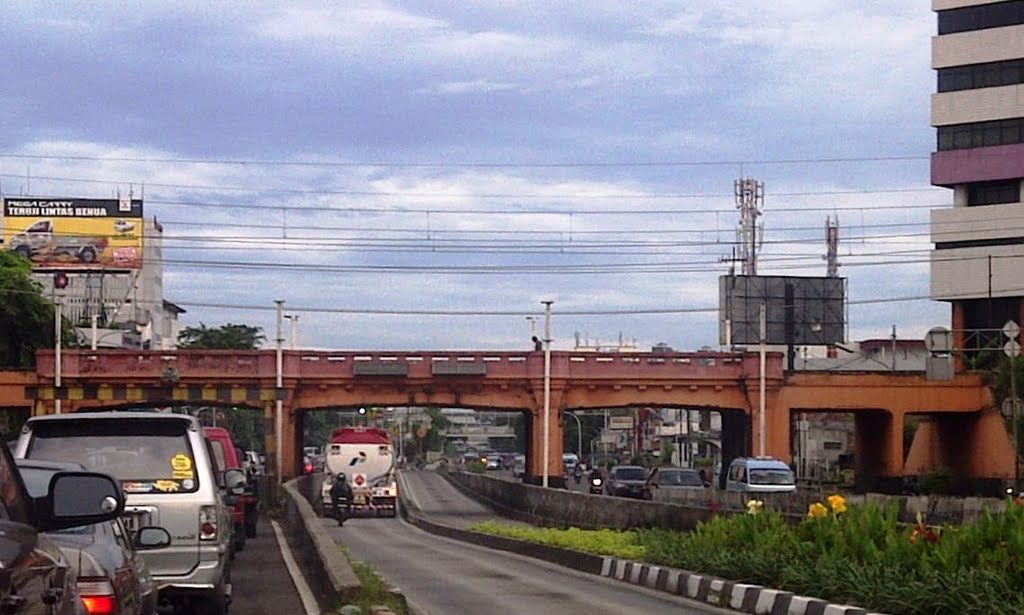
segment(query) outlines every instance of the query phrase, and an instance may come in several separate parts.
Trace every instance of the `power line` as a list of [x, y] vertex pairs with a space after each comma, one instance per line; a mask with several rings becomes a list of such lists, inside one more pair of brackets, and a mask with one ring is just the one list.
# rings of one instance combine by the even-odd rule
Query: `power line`
[[105, 156], [42, 154], [29, 154], [9, 152], [0, 152], [0, 158], [22, 160], [48, 160], [203, 165], [293, 167], [328, 168], [490, 168], [660, 168], [765, 165], [841, 164], [871, 162], [883, 163], [902, 161], [917, 161], [930, 160], [929, 156], [913, 155], [846, 157], [796, 158], [701, 161], [668, 160], [664, 161], [601, 162], [593, 161], [538, 162], [410, 162], [388, 161], [331, 161], [260, 159], [213, 159], [158, 157]]

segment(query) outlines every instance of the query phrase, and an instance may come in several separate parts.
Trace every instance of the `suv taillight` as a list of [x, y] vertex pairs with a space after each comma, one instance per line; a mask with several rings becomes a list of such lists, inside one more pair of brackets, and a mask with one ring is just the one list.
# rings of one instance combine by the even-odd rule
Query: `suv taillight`
[[201, 506], [199, 514], [199, 535], [201, 540], [217, 540], [217, 506]]
[[80, 577], [77, 581], [77, 587], [83, 604], [88, 615], [108, 615], [116, 612], [116, 600], [112, 586], [109, 580], [105, 578], [96, 578]]

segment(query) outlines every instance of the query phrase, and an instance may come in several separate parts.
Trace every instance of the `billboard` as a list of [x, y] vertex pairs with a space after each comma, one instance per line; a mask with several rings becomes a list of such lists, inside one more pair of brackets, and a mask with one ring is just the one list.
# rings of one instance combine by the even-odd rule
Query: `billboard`
[[3, 202], [3, 248], [20, 253], [32, 261], [34, 269], [141, 269], [143, 258], [143, 204], [141, 199], [119, 198], [105, 199], [17, 197], [4, 197]]
[[751, 276], [733, 276], [719, 277], [720, 299], [719, 312], [720, 344], [758, 344], [760, 340], [760, 306], [764, 302], [766, 310], [766, 343], [773, 345], [830, 345], [845, 341], [845, 309], [846, 279], [837, 277]]

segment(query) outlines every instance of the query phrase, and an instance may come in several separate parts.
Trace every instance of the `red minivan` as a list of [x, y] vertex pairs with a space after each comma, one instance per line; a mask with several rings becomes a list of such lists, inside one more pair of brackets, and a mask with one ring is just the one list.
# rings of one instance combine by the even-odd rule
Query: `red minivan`
[[[234, 523], [234, 545], [237, 552], [243, 550], [248, 537], [255, 537], [256, 533], [257, 514], [256, 499], [250, 488], [244, 495], [237, 498], [234, 505], [233, 515]], [[226, 429], [219, 427], [204, 427], [204, 432], [211, 445], [213, 456], [220, 472], [229, 469], [240, 469], [244, 471], [239, 453], [232, 440], [230, 434]]]

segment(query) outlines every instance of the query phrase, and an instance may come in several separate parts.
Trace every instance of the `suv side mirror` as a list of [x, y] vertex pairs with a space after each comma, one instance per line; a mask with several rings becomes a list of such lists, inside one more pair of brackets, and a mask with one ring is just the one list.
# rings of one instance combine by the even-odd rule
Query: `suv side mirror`
[[37, 528], [45, 532], [98, 523], [114, 519], [122, 513], [125, 505], [123, 492], [118, 482], [107, 474], [79, 471], [57, 472], [52, 476], [46, 497], [35, 498], [35, 506], [37, 514]]
[[242, 470], [235, 468], [224, 470], [223, 477], [223, 482], [228, 494], [238, 496], [244, 494], [247, 483], [245, 474]]

